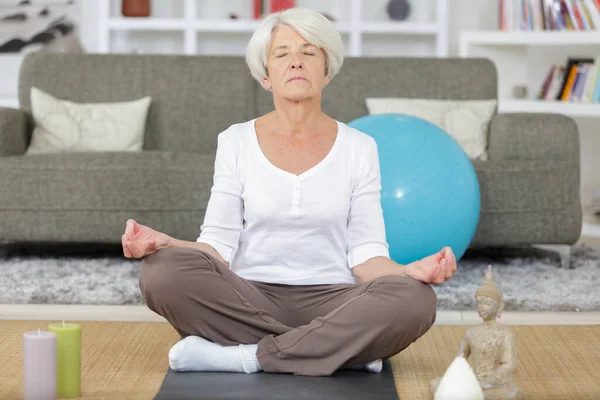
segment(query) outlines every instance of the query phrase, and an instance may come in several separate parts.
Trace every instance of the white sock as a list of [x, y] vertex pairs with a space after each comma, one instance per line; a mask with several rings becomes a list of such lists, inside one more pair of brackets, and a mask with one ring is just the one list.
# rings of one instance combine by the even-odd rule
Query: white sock
[[362, 370], [377, 373], [381, 372], [382, 370], [383, 363], [381, 359], [377, 359], [368, 363], [351, 366], [350, 365], [349, 369]]
[[256, 357], [257, 344], [247, 345], [223, 346], [198, 336], [188, 336], [177, 343], [169, 350], [169, 366], [175, 371], [210, 371], [233, 372], [243, 372], [247, 373], [258, 372], [261, 368]]

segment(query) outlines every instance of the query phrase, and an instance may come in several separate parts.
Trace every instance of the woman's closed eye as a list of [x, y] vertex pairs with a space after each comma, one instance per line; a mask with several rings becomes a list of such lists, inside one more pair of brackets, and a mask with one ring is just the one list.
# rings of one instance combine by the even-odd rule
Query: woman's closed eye
[[[275, 56], [277, 58], [281, 58], [289, 54], [287, 53], [282, 53]], [[310, 56], [315, 56], [315, 53], [311, 52], [304, 52], [303, 54]]]

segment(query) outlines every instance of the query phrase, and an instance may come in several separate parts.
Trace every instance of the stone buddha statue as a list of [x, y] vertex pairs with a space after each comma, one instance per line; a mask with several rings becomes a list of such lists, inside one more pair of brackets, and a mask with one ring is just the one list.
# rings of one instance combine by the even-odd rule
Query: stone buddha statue
[[[475, 296], [477, 309], [483, 322], [468, 329], [460, 345], [457, 356], [467, 359], [483, 391], [486, 400], [497, 399], [523, 399], [523, 393], [516, 385], [514, 379], [514, 373], [518, 366], [516, 339], [510, 327], [497, 323], [497, 318], [504, 308], [503, 294], [495, 285], [491, 266], [489, 266], [483, 283], [476, 291]], [[437, 378], [431, 381], [430, 392], [434, 395], [441, 378]]]

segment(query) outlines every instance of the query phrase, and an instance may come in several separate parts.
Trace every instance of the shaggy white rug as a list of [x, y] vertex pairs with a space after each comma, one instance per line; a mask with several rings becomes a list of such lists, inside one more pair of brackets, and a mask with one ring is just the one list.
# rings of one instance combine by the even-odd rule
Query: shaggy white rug
[[[438, 296], [438, 308], [444, 310], [475, 310], [474, 292], [483, 281], [488, 264], [493, 266], [496, 283], [504, 293], [507, 310], [532, 311], [600, 311], [600, 258], [590, 247], [575, 247], [572, 252], [572, 269], [562, 269], [557, 253], [535, 248], [524, 248], [471, 250], [460, 260], [456, 275], [445, 284], [433, 286]], [[0, 304], [97, 304], [110, 305], [143, 304], [138, 285], [140, 261], [127, 259], [121, 256], [118, 248], [73, 251], [39, 249], [35, 251], [14, 249], [5, 260], [0, 259]]]

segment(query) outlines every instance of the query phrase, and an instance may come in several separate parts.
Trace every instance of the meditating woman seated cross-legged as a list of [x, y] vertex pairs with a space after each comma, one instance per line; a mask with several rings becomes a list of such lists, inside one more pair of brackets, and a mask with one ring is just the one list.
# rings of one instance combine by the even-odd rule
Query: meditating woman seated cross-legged
[[450, 247], [405, 266], [390, 259], [381, 203], [381, 185], [378, 151], [373, 138], [325, 114], [321, 109], [322, 90], [336, 76], [343, 62], [343, 42], [333, 23], [319, 13], [299, 8], [268, 15], [248, 44], [247, 61], [251, 74], [273, 95], [274, 110], [258, 118], [234, 124], [218, 135], [213, 184], [200, 234], [195, 242], [179, 240], [129, 219], [121, 240], [125, 257], [143, 258], [139, 285], [148, 307], [166, 319], [182, 336], [169, 352], [170, 367], [177, 371], [219, 371], [292, 373], [298, 375], [327, 376], [342, 368], [359, 368], [374, 372], [381, 371], [382, 362], [400, 352], [423, 335], [434, 324], [436, 313], [436, 295], [430, 285], [445, 282], [456, 271], [456, 260]]

